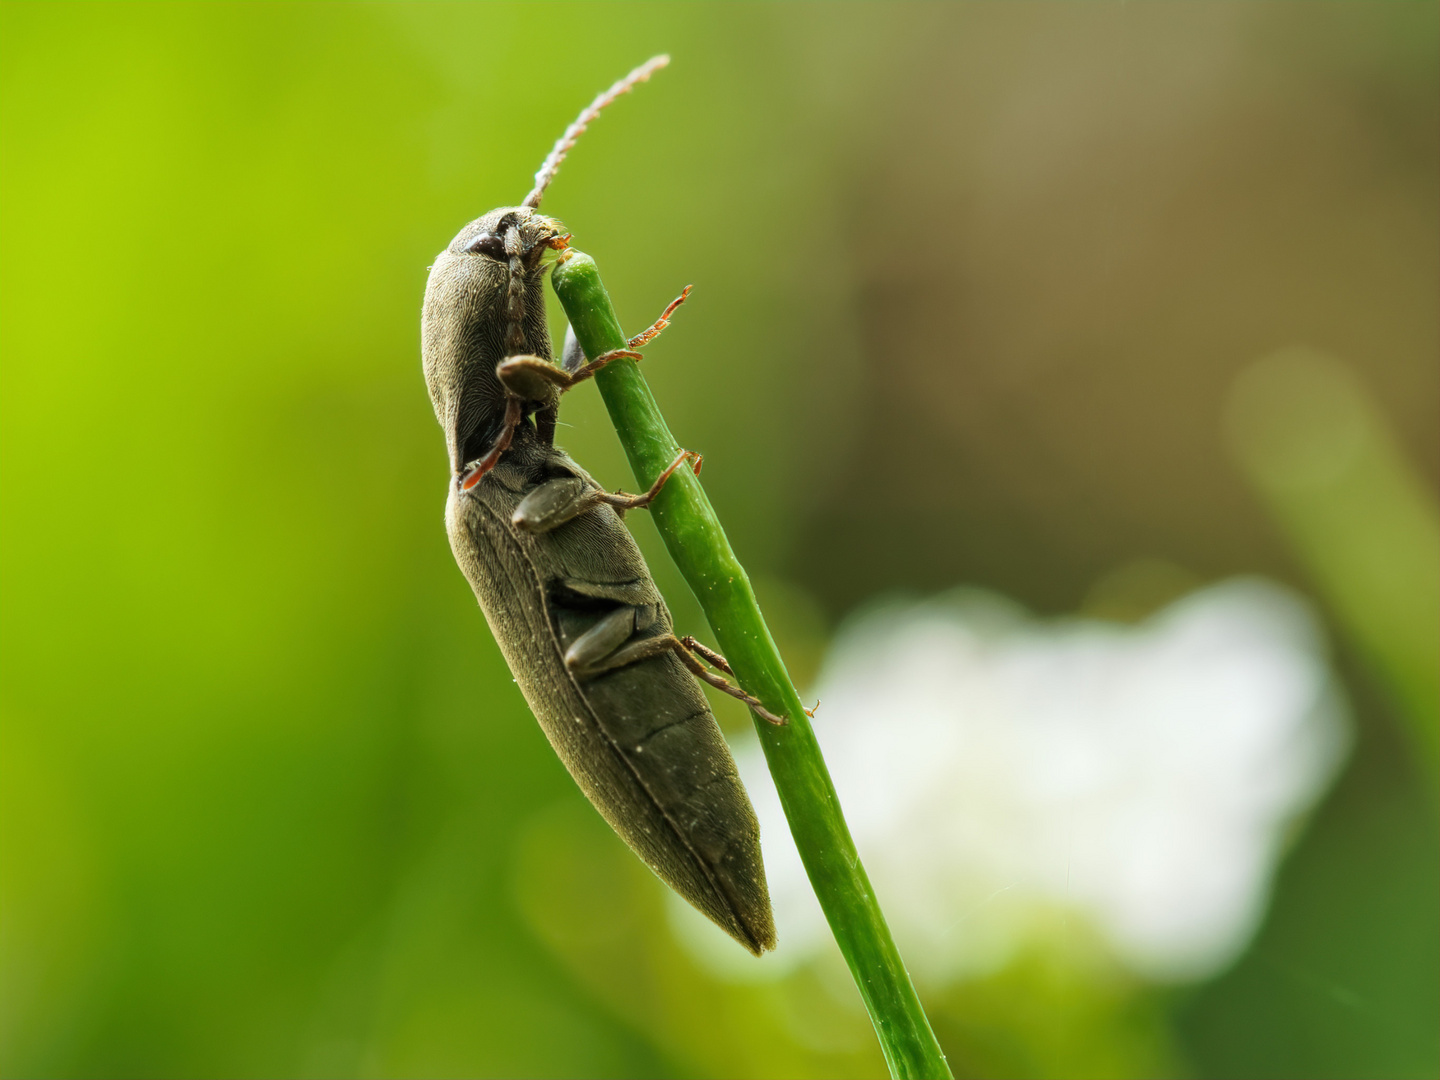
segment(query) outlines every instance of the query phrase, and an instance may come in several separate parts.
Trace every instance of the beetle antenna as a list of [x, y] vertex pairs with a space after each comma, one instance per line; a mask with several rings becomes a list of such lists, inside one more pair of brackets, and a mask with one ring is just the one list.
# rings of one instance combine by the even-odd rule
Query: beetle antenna
[[653, 73], [669, 63], [669, 56], [663, 54], [654, 57], [632, 71], [597, 97], [564, 132], [535, 175], [535, 186], [521, 205], [538, 209], [544, 192], [556, 174], [561, 163], [591, 122], [595, 120], [604, 108], [638, 84], [648, 80]]

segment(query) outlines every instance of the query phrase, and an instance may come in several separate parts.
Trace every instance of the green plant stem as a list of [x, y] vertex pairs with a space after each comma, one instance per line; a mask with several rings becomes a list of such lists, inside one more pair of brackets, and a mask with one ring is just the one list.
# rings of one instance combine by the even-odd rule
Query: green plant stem
[[[896, 947], [853, 842], [814, 732], [758, 607], [754, 592], [697, 478], [684, 467], [675, 472], [649, 509], [668, 551], [698, 599], [739, 684], [789, 723], [776, 727], [751, 713], [794, 838], [821, 906], [868, 1010], [893, 1077], [945, 1079], [952, 1075]], [[635, 361], [621, 358], [600, 369], [595, 378], [641, 490], [646, 490], [680, 452]], [[552, 282], [582, 348], [590, 358], [626, 346], [626, 340], [592, 258], [571, 249], [554, 268]]]

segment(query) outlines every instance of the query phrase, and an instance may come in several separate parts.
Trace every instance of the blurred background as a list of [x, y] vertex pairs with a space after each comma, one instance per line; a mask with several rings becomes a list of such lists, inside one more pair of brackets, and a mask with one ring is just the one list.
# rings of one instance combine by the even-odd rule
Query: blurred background
[[[639, 330], [688, 282], [696, 291], [643, 365], [677, 438], [706, 455], [705, 482], [802, 690], [824, 699], [816, 723], [859, 842], [957, 1076], [1433, 1076], [1440, 1068], [1440, 867], [1436, 787], [1437, 552], [1440, 17], [1434, 4], [536, 5], [5, 5], [0, 8], [0, 671], [0, 1068], [7, 1076], [883, 1076], [869, 1024], [805, 898], [738, 706], [715, 702], [762, 814], [782, 948], [758, 963], [717, 948], [604, 826], [557, 762], [515, 688], [443, 535], [446, 461], [419, 370], [418, 317], [428, 262], [471, 217], [522, 198], [552, 141], [594, 93], [657, 51], [674, 64], [592, 126], [545, 199], [599, 264], [626, 328]], [[596, 394], [567, 397], [560, 441], [608, 487], [634, 485]], [[629, 518], [683, 632], [709, 635], [648, 521]]]

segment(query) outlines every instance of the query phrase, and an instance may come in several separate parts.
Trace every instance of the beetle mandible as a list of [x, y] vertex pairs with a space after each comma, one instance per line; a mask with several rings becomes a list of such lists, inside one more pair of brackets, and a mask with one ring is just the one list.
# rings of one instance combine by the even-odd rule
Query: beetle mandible
[[730, 671], [721, 656], [673, 632], [671, 615], [620, 515], [648, 504], [673, 472], [689, 463], [698, 473], [698, 455], [682, 452], [646, 494], [607, 493], [554, 442], [559, 395], [618, 357], [631, 357], [665, 325], [682, 296], [627, 348], [589, 361], [569, 336], [561, 367], [553, 363], [542, 289], [548, 254], [563, 249], [569, 239], [558, 222], [537, 212], [542, 196], [567, 152], [604, 107], [669, 61], [656, 56], [600, 95], [564, 133], [537, 174], [535, 187], [520, 206], [494, 210], [466, 225], [431, 267], [422, 314], [422, 363], [433, 406], [444, 433], [452, 476], [445, 515], [450, 544], [527, 702], [566, 768], [613, 829], [662, 879], [756, 955], [776, 944], [773, 920], [760, 852], [758, 823], [723, 738], [693, 675], [741, 699], [772, 723], [785, 722], [700, 662]]

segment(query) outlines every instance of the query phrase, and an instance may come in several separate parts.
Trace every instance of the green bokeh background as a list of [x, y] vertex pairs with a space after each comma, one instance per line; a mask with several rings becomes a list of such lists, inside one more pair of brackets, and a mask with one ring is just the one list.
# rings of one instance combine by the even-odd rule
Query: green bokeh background
[[[679, 440], [706, 454], [705, 482], [802, 683], [839, 618], [876, 592], [984, 584], [1050, 614], [1085, 609], [1114, 568], [1159, 557], [1199, 582], [1258, 570], [1325, 597], [1224, 450], [1221, 417], [1234, 375], [1264, 352], [1303, 342], [1347, 361], [1431, 490], [1437, 463], [1437, 137], [1440, 31], [1436, 5], [5, 5], [0, 10], [0, 536], [3, 753], [0, 757], [0, 1068], [7, 1076], [882, 1075], [864, 1018], [807, 972], [761, 986], [729, 985], [699, 970], [668, 937], [658, 886], [590, 812], [533, 723], [449, 553], [442, 527], [445, 457], [418, 369], [418, 314], [428, 261], [469, 218], [522, 197], [549, 144], [593, 93], [650, 54], [670, 51], [674, 65], [595, 124], [545, 201], [600, 264], [625, 325], [638, 330], [687, 282], [696, 292], [644, 365]], [[1435, 810], [1386, 692], [1339, 620], [1332, 628], [1358, 731], [1350, 766], [1289, 855], [1257, 942], [1235, 968], [1203, 986], [1163, 990], [1058, 969], [1042, 955], [985, 982], [926, 992], [958, 1075], [1433, 1076], [1440, 1068], [1440, 877]], [[567, 398], [561, 441], [610, 487], [631, 481], [595, 394]], [[700, 617], [642, 514], [630, 519], [683, 630], [704, 633]], [[743, 713], [717, 701], [726, 730], [744, 733]]]

